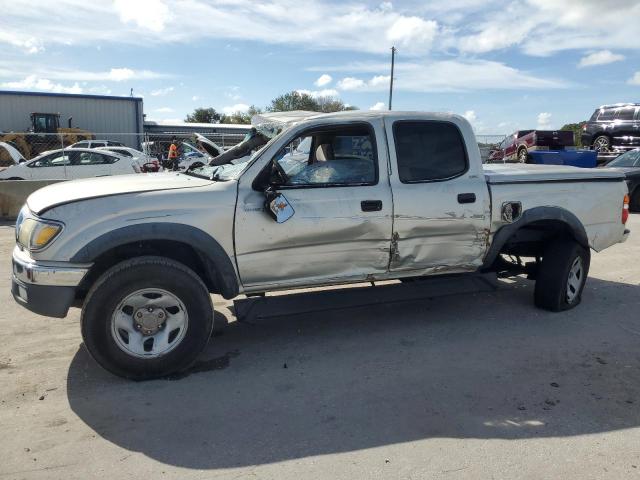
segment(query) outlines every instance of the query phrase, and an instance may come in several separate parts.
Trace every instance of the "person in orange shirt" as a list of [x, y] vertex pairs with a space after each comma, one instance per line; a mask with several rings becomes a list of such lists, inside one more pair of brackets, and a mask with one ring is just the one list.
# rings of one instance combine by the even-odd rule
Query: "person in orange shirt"
[[174, 137], [169, 148], [168, 157], [168, 159], [170, 162], [172, 170], [177, 171], [178, 169], [178, 150], [176, 138]]

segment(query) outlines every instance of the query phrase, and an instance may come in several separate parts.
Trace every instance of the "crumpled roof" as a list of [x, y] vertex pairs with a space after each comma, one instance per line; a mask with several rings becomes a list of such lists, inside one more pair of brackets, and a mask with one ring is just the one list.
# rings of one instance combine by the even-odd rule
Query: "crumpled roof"
[[296, 111], [277, 112], [273, 112], [257, 114], [252, 117], [251, 122], [252, 126], [259, 132], [269, 138], [273, 138], [278, 134], [286, 127], [310, 117], [315, 116], [322, 115], [321, 113], [312, 111], [294, 110]]

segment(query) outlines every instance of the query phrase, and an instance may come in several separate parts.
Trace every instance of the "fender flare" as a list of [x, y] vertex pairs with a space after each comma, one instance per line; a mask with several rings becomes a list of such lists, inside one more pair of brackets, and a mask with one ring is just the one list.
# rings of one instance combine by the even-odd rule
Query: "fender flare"
[[227, 299], [237, 296], [239, 292], [239, 281], [231, 260], [225, 251], [215, 239], [201, 229], [189, 225], [165, 222], [145, 223], [126, 226], [106, 233], [92, 240], [70, 258], [70, 262], [77, 263], [90, 263], [106, 252], [122, 245], [143, 241], [154, 240], [164, 240], [173, 241], [189, 245], [196, 251], [205, 265], [206, 273], [219, 289], [222, 296]]
[[503, 247], [516, 231], [533, 223], [548, 220], [558, 221], [567, 225], [569, 231], [577, 242], [585, 248], [589, 249], [589, 240], [585, 228], [579, 219], [572, 212], [560, 207], [542, 206], [532, 208], [523, 212], [522, 216], [515, 222], [503, 226], [495, 233], [490, 247], [485, 257], [482, 268], [487, 268], [491, 266], [499, 254]]

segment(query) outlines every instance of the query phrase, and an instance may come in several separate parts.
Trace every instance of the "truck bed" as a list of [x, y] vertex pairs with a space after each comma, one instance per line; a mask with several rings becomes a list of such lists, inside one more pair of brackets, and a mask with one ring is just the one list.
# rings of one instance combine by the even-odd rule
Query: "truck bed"
[[587, 182], [596, 181], [624, 181], [624, 176], [622, 173], [608, 169], [589, 169], [570, 166], [552, 165], [518, 164], [484, 164], [483, 168], [486, 180], [490, 184], [532, 183], [555, 182], [570, 182], [583, 181]]
[[496, 165], [484, 165], [484, 174], [490, 189], [492, 206], [491, 217], [491, 231], [495, 232], [505, 223], [501, 216], [501, 207], [505, 202], [519, 201], [525, 211], [537, 207], [549, 208], [560, 207], [573, 213], [585, 228], [590, 245], [594, 250], [599, 251], [619, 242], [624, 233], [625, 228], [621, 220], [623, 198], [627, 190], [623, 173], [609, 169], [588, 169], [568, 166], [516, 164]]

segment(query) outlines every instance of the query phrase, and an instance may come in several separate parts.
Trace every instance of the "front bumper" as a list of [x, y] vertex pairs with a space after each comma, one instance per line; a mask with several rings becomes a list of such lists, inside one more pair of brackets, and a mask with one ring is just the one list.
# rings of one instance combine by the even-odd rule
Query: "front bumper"
[[75, 298], [76, 289], [88, 271], [89, 267], [85, 265], [63, 265], [53, 262], [49, 263], [39, 262], [32, 259], [27, 252], [16, 246], [13, 252], [13, 262], [12, 293], [15, 300], [21, 305], [33, 312], [42, 315], [61, 318], [65, 317]]

